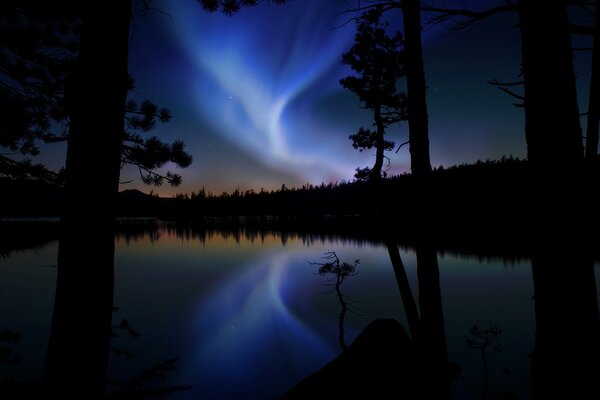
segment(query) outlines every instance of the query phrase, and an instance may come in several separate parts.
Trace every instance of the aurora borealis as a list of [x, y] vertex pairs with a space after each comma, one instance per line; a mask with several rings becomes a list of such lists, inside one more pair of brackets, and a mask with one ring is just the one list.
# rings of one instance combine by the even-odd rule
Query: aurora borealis
[[[168, 140], [183, 139], [194, 158], [192, 166], [181, 172], [185, 181], [179, 188], [142, 186], [134, 170], [124, 169], [121, 181], [134, 180], [121, 189], [138, 188], [146, 192], [152, 189], [162, 195], [194, 191], [203, 187], [212, 192], [298, 186], [307, 183], [317, 184], [352, 179], [355, 168], [373, 164], [373, 155], [368, 151], [360, 153], [352, 148], [348, 135], [371, 123], [371, 114], [361, 109], [357, 98], [339, 85], [338, 80], [351, 72], [341, 62], [341, 56], [353, 43], [354, 23], [346, 23], [352, 15], [342, 12], [355, 3], [350, 0], [295, 0], [281, 6], [266, 3], [242, 10], [234, 16], [206, 13], [195, 0], [155, 0], [146, 15], [136, 15], [133, 25], [130, 54], [130, 70], [137, 82], [134, 96], [150, 99], [172, 111], [173, 120], [151, 132]], [[519, 34], [515, 27], [516, 15], [496, 16], [463, 32], [451, 32], [440, 26], [426, 28], [423, 35], [430, 122], [431, 158], [434, 166], [473, 162], [479, 159], [497, 159], [504, 155], [525, 156], [522, 109], [513, 107], [514, 99], [488, 84], [488, 80], [513, 81], [518, 78], [520, 58]], [[406, 145], [397, 154], [391, 151], [389, 173], [409, 172], [409, 154]], [[401, 124], [388, 129], [389, 138], [399, 144], [408, 139], [407, 124]], [[388, 13], [393, 28], [401, 29], [400, 13]], [[579, 86], [588, 84], [586, 69], [578, 68]], [[60, 164], [65, 158], [45, 155], [52, 167]], [[590, 56], [580, 52], [576, 58], [584, 68]], [[471, 2], [467, 3], [482, 8], [495, 2]], [[588, 94], [580, 90], [581, 105]]]

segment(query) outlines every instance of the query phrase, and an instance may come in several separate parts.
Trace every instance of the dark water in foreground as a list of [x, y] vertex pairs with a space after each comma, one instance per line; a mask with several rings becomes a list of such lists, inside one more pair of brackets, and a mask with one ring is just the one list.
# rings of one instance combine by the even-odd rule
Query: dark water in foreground
[[[254, 235], [216, 233], [199, 236], [159, 226], [157, 230], [117, 235], [115, 259], [114, 325], [125, 319], [140, 336], [134, 337], [117, 328], [110, 345], [117, 350], [110, 357], [109, 379], [126, 381], [145, 369], [169, 359], [178, 358], [177, 369], [155, 385], [191, 385], [190, 390], [172, 395], [172, 399], [266, 399], [277, 398], [305, 376], [317, 370], [341, 353], [338, 338], [338, 321], [340, 305], [332, 289], [333, 277], [317, 274], [318, 267], [310, 262], [322, 262], [324, 253], [334, 251], [342, 261], [360, 260], [358, 274], [346, 278], [341, 288], [355, 310], [345, 316], [346, 341], [350, 343], [370, 322], [378, 318], [396, 318], [408, 329], [403, 305], [385, 244], [332, 238], [318, 240], [272, 232]], [[532, 267], [530, 259], [504, 260], [438, 253], [442, 302], [449, 360], [462, 366], [461, 376], [452, 383], [453, 399], [481, 399], [483, 387], [483, 367], [480, 352], [465, 345], [474, 323], [484, 330], [494, 323], [502, 329], [495, 342], [501, 345], [499, 351], [488, 356], [490, 398], [533, 398], [531, 386], [531, 357], [536, 332]], [[13, 347], [21, 361], [14, 365], [0, 364], [0, 381], [11, 377], [23, 381], [41, 379], [52, 314], [56, 280], [57, 240], [31, 249], [20, 250], [0, 259], [0, 328], [21, 332], [24, 337]], [[415, 252], [408, 247], [400, 250], [414, 296], [418, 298]]]

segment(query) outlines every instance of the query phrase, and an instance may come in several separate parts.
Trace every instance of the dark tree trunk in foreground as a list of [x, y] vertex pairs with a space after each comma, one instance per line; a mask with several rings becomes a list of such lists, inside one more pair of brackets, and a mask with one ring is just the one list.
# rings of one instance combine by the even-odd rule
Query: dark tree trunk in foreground
[[118, 189], [127, 81], [129, 31], [131, 16], [131, 0], [112, 0], [101, 4], [89, 1], [83, 3], [82, 26], [79, 59], [67, 93], [70, 116], [70, 127], [66, 167], [65, 207], [59, 246], [57, 286], [52, 323], [45, 368], [45, 382], [55, 395], [63, 396], [80, 393], [81, 398], [102, 398], [105, 384], [111, 327], [113, 285], [115, 201]]
[[411, 171], [414, 176], [428, 176], [431, 172], [431, 167], [429, 151], [429, 142], [428, 119], [426, 96], [426, 87], [421, 33], [420, 0], [403, 0], [402, 7], [404, 30], [406, 59], [405, 64], [407, 85], [408, 107], [409, 141], [411, 157]]
[[600, 124], [600, 77], [597, 70], [600, 68], [600, 5], [598, 3], [596, 13], [593, 40], [592, 60], [590, 84], [586, 137], [586, 157], [589, 161], [595, 159], [598, 153], [598, 148]]
[[567, 168], [575, 166], [583, 159], [583, 145], [581, 132], [570, 37], [567, 15], [567, 2], [563, 0], [544, 2], [542, 6], [537, 0], [518, 0], [522, 45], [522, 62], [525, 96], [526, 135], [528, 158], [533, 165], [547, 169]]
[[122, 147], [124, 132], [124, 114], [127, 91], [129, 27], [131, 18], [131, 0], [113, 0], [100, 6], [94, 2], [87, 2], [82, 24], [80, 56], [67, 95], [70, 118], [70, 126], [66, 167], [67, 208], [64, 217], [66, 221], [78, 218], [80, 213], [74, 205], [86, 204], [91, 199], [104, 206], [93, 210], [95, 216], [110, 219], [114, 216], [114, 203], [118, 189]]
[[420, 319], [419, 335], [417, 339], [418, 350], [421, 358], [424, 363], [424, 369], [429, 375], [424, 381], [425, 398], [450, 399], [450, 383], [448, 367], [448, 359], [441, 294], [439, 272], [436, 249], [431, 245], [426, 243], [419, 243], [416, 249], [419, 290]]

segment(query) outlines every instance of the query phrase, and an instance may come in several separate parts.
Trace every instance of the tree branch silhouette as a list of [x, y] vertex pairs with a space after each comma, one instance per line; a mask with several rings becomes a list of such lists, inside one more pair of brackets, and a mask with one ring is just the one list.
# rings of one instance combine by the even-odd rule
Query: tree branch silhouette
[[380, 10], [371, 10], [360, 17], [357, 21], [357, 28], [354, 44], [350, 50], [343, 54], [342, 59], [343, 63], [348, 65], [355, 71], [356, 75], [350, 75], [340, 80], [340, 84], [357, 95], [363, 108], [373, 111], [373, 129], [361, 127], [356, 133], [349, 135], [353, 147], [361, 151], [374, 148], [376, 152], [373, 168], [356, 168], [355, 177], [359, 180], [377, 180], [386, 175], [383, 169], [385, 158], [385, 152], [394, 149], [394, 143], [385, 139], [385, 129], [391, 125], [407, 119], [407, 99], [406, 95], [397, 91], [396, 83], [399, 78], [404, 75], [403, 67], [405, 58], [402, 46], [403, 39], [399, 31], [389, 35], [386, 31], [389, 24], [380, 22]]

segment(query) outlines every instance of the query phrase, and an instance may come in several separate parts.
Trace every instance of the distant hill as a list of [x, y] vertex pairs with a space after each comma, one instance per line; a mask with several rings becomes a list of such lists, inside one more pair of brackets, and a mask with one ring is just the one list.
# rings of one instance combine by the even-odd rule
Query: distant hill
[[121, 199], [136, 200], [147, 200], [148, 197], [153, 197], [148, 194], [144, 193], [141, 191], [137, 189], [128, 189], [119, 192], [119, 198]]
[[119, 216], [136, 217], [149, 217], [156, 216], [161, 200], [160, 198], [144, 193], [142, 191], [135, 189], [130, 189], [119, 192], [118, 197], [118, 209], [117, 213]]

